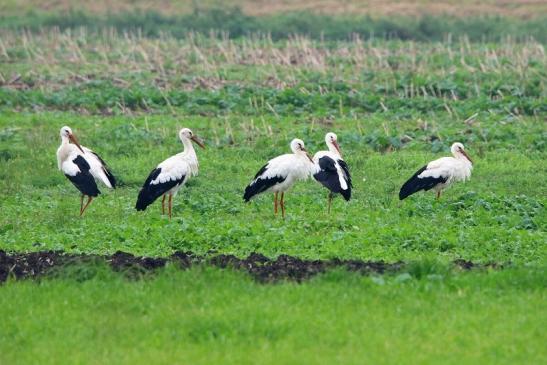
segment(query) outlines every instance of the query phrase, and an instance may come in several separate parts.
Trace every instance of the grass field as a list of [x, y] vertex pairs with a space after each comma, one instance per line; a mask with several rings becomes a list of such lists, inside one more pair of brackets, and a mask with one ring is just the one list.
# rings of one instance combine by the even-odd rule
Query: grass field
[[[7, 160], [3, 171], [2, 236], [0, 248], [21, 250], [60, 249], [76, 252], [111, 253], [119, 249], [138, 254], [167, 255], [177, 250], [205, 253], [212, 251], [245, 255], [255, 251], [271, 256], [284, 253], [310, 258], [344, 257], [393, 261], [429, 257], [449, 260], [459, 258], [483, 262], [541, 262], [545, 248], [545, 187], [536, 169], [545, 154], [534, 150], [534, 136], [541, 133], [542, 123], [538, 120], [525, 118], [515, 126], [492, 121], [483, 123], [522, 141], [530, 141], [511, 147], [508, 143], [477, 141], [453, 129], [454, 120], [437, 121], [436, 133], [443, 137], [434, 144], [421, 142], [419, 137], [393, 152], [376, 151], [378, 141], [366, 142], [374, 134], [387, 139], [383, 128], [388, 128], [396, 140], [416, 122], [394, 123], [377, 116], [365, 121], [340, 119], [328, 127], [317, 125], [313, 128], [308, 121], [295, 122], [290, 118], [277, 120], [267, 116], [253, 127], [249, 118], [233, 116], [219, 118], [191, 117], [179, 118], [157, 115], [137, 117], [77, 117], [71, 113], [48, 112], [37, 115], [22, 113], [4, 115], [1, 120], [6, 136], [1, 149]], [[264, 196], [246, 206], [242, 200], [242, 190], [266, 159], [288, 150], [288, 142], [294, 135], [304, 138], [312, 152], [322, 148], [324, 131], [336, 130], [356, 181], [354, 199], [348, 204], [337, 198], [332, 215], [326, 213], [326, 191], [313, 181], [297, 185], [287, 198], [289, 216], [285, 221], [272, 217], [272, 196]], [[176, 131], [183, 126], [191, 127], [208, 142], [208, 149], [198, 151], [201, 167], [200, 176], [192, 180], [175, 201], [175, 217], [171, 222], [160, 216], [160, 207], [156, 204], [144, 213], [134, 211], [137, 193], [148, 172], [164, 158], [181, 150]], [[58, 125], [71, 125], [83, 144], [93, 146], [110, 164], [123, 184], [114, 192], [106, 192], [92, 205], [85, 219], [78, 218], [79, 195], [56, 167], [55, 153], [58, 143]], [[416, 196], [400, 204], [397, 197], [398, 188], [414, 171], [430, 159], [447, 153], [449, 143], [463, 138], [477, 163], [472, 181], [449, 190], [438, 204], [431, 194]], [[515, 165], [521, 167], [518, 176], [511, 172]]]
[[543, 363], [547, 359], [544, 345], [546, 320], [545, 299], [545, 272], [527, 269], [465, 274], [450, 276], [433, 275], [419, 280], [408, 276], [368, 278], [335, 271], [303, 284], [260, 285], [240, 274], [203, 268], [182, 272], [168, 269], [153, 279], [129, 282], [98, 268], [88, 280], [65, 279], [10, 283], [0, 289], [0, 314], [3, 319], [0, 331], [0, 360], [3, 364], [32, 363], [39, 356], [44, 364], [74, 363], [157, 364], [179, 363], [204, 364], [216, 363], [231, 364], [373, 363], [378, 364], [475, 364], [480, 363], [503, 364]]
[[[34, 15], [7, 14], [16, 20], [0, 29], [0, 250], [12, 253], [54, 250], [78, 254], [111, 254], [119, 250], [138, 255], [166, 257], [179, 250], [209, 257], [223, 253], [244, 257], [256, 251], [272, 258], [285, 254], [307, 259], [351, 259], [409, 263], [401, 272], [371, 277], [335, 270], [303, 283], [258, 284], [242, 273], [201, 264], [183, 272], [171, 266], [138, 280], [131, 280], [102, 266], [68, 267], [40, 280], [9, 281], [0, 286], [0, 364], [30, 363], [39, 356], [52, 363], [176, 363], [180, 358], [189, 363], [545, 363], [546, 231], [547, 65], [543, 40], [502, 38], [482, 43], [472, 36], [424, 42], [384, 38], [294, 36], [288, 39], [267, 35], [229, 37], [219, 33], [159, 34], [153, 24], [150, 35], [107, 28], [21, 29], [15, 24], [28, 24]], [[355, 181], [353, 199], [348, 203], [336, 198], [331, 215], [326, 212], [327, 191], [312, 180], [298, 184], [287, 195], [287, 219], [274, 218], [271, 195], [243, 204], [243, 188], [268, 158], [287, 152], [291, 138], [302, 137], [311, 153], [325, 148], [323, 140], [325, 132], [336, 132]], [[159, 203], [138, 214], [134, 209], [137, 194], [147, 174], [159, 162], [183, 148], [176, 135], [181, 127], [189, 127], [206, 141], [207, 149], [197, 151], [201, 172], [184, 187], [174, 201], [173, 220], [161, 216]], [[102, 194], [79, 219], [79, 194], [58, 169], [55, 156], [61, 126], [70, 125], [82, 144], [94, 149], [108, 162], [120, 182], [119, 188]], [[396, 195], [402, 183], [429, 160], [448, 155], [451, 142], [462, 141], [475, 163], [471, 181], [451, 187], [437, 203], [432, 194], [417, 194], [400, 203]], [[501, 264], [503, 268], [461, 272], [449, 264], [456, 259]], [[511, 23], [522, 35], [527, 29]]]

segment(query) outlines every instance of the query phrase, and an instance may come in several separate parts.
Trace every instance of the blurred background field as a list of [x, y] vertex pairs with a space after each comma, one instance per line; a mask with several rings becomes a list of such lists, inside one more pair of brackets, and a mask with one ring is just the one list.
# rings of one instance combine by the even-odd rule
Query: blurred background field
[[92, 14], [117, 13], [140, 11], [154, 11], [165, 15], [184, 14], [192, 13], [196, 8], [207, 9], [232, 8], [236, 7], [250, 15], [262, 15], [300, 11], [306, 11], [331, 15], [336, 14], [364, 14], [375, 16], [409, 15], [414, 16], [427, 14], [434, 15], [468, 16], [473, 15], [490, 15], [529, 18], [537, 17], [547, 10], [545, 2], [538, 0], [497, 1], [493, 0], [480, 1], [466, 0], [462, 1], [450, 0], [438, 1], [424, 0], [420, 1], [368, 0], [350, 0], [336, 1], [328, 0], [274, 1], [258, 0], [254, 1], [244, 0], [230, 0], [222, 1], [216, 0], [194, 1], [182, 0], [178, 1], [170, 0], [125, 0], [115, 1], [99, 0], [91, 2], [84, 2], [77, 0], [53, 0], [47, 1], [25, 0], [18, 1], [12, 0], [6, 0], [0, 7], [0, 11], [14, 15], [21, 15], [30, 11], [59, 14], [74, 11], [80, 11]]

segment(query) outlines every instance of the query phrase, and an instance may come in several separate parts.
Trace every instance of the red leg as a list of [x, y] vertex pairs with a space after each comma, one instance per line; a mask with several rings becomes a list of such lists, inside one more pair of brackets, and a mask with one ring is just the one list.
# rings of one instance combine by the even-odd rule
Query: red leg
[[82, 214], [83, 204], [84, 198], [84, 194], [81, 194], [81, 198], [80, 211], [80, 215]]
[[165, 199], [166, 197], [164, 193], [162, 200], [162, 215], [165, 215]]
[[441, 190], [438, 190], [436, 194], [436, 200], [439, 200], [441, 195]]
[[172, 194], [169, 194], [168, 207], [169, 219], [171, 219], [172, 215]]
[[284, 196], [284, 192], [282, 192], [281, 195], [280, 203], [282, 212], [282, 217], [285, 218], [285, 213]]
[[278, 211], [278, 192], [275, 192], [274, 195], [274, 215], [277, 215]]
[[93, 197], [89, 196], [88, 195], [88, 200], [86, 204], [83, 208], [80, 214], [80, 216], [82, 216], [87, 208], [89, 206], [93, 199]]

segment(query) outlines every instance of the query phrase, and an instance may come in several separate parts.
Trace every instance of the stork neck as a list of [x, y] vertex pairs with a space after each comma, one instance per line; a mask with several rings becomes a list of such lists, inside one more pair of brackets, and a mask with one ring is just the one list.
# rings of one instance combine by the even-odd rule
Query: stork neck
[[70, 142], [68, 137], [63, 135], [61, 137], [61, 144], [64, 145], [68, 145]]
[[182, 153], [186, 156], [195, 156], [196, 154], [193, 146], [191, 141], [189, 139], [183, 138], [185, 139], [182, 139], [183, 146], [184, 148]]
[[340, 157], [340, 153], [331, 141], [329, 141], [326, 143], [329, 151], [330, 152]]

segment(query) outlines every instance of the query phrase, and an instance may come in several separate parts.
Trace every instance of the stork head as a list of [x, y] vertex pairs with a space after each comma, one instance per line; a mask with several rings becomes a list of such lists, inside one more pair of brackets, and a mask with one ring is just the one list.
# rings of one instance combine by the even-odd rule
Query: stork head
[[79, 150], [83, 153], [85, 153], [79, 143], [76, 137], [72, 132], [71, 128], [67, 126], [65, 126], [60, 129], [60, 133], [61, 139], [67, 139], [75, 145], [76, 145]]
[[300, 139], [293, 139], [290, 144], [291, 151], [295, 154], [300, 155], [305, 155], [313, 164], [313, 161], [311, 157], [307, 151], [304, 145], [304, 142]]
[[332, 132], [328, 132], [325, 137], [325, 141], [327, 146], [331, 152], [336, 153], [342, 156], [340, 148], [337, 141], [337, 135]]
[[72, 133], [71, 127], [65, 126], [60, 129], [60, 134], [61, 138], [66, 137], [64, 138], [68, 138]]
[[205, 148], [203, 141], [188, 128], [182, 128], [179, 133], [179, 137], [184, 144], [185, 139], [186, 140], [190, 140], [194, 142], [199, 146], [202, 148]]
[[461, 157], [459, 156], [466, 158], [470, 163], [474, 163], [466, 152], [463, 144], [459, 142], [455, 142], [451, 147], [451, 150], [452, 154], [456, 157]]

